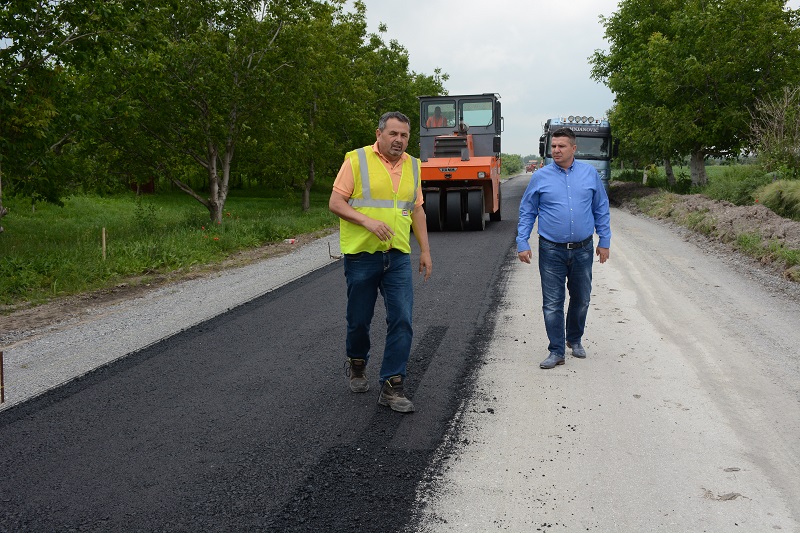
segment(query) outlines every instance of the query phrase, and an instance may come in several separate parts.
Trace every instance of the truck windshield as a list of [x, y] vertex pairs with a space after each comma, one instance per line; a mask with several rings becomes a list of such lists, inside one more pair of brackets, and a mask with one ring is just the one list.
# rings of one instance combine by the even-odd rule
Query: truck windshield
[[493, 125], [493, 103], [490, 99], [485, 101], [474, 101], [464, 102], [462, 106], [463, 121], [469, 126], [482, 127]]
[[423, 110], [421, 118], [422, 124], [425, 128], [436, 128], [456, 126], [455, 109], [455, 101], [451, 100], [443, 100], [427, 103], [423, 106]]
[[591, 137], [584, 137], [578, 136], [576, 140], [577, 144], [577, 150], [575, 156], [578, 158], [590, 158], [607, 159], [609, 156], [609, 138]]

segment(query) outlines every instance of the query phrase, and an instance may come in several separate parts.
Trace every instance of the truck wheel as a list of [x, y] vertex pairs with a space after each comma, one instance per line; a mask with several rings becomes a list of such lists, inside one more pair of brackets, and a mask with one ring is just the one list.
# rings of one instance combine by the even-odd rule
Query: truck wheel
[[460, 231], [464, 229], [464, 224], [465, 214], [462, 208], [461, 194], [461, 190], [451, 190], [446, 192], [446, 214], [445, 212], [446, 228], [449, 231]]
[[495, 222], [501, 221], [502, 194], [501, 191], [498, 191], [498, 210], [495, 212], [490, 213], [490, 221]]
[[467, 211], [468, 217], [467, 226], [469, 230], [477, 231], [481, 231], [485, 229], [484, 209], [484, 202], [483, 189], [471, 190], [467, 192]]
[[442, 216], [443, 212], [441, 208], [442, 206], [440, 191], [431, 191], [424, 193], [424, 202], [423, 206], [426, 214], [426, 222], [427, 230], [433, 232], [442, 230]]

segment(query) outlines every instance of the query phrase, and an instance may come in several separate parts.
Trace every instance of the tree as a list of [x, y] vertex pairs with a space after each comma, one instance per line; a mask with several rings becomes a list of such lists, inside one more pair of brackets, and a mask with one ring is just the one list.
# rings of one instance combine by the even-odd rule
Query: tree
[[139, 131], [172, 155], [188, 158], [202, 168], [206, 176], [207, 196], [200, 194], [186, 180], [172, 172], [169, 178], [176, 186], [194, 198], [208, 209], [212, 221], [220, 223], [228, 194], [233, 159], [240, 141], [251, 124], [264, 118], [264, 103], [277, 97], [273, 89], [275, 73], [288, 66], [278, 52], [276, 41], [287, 26], [304, 23], [307, 16], [306, 2], [278, 1], [270, 2], [206, 0], [189, 3], [173, 12], [156, 3], [148, 5], [147, 22], [157, 25], [158, 47], [138, 46], [134, 54], [127, 50], [118, 50], [118, 66], [125, 69], [129, 83], [121, 89], [135, 98]]
[[502, 168], [502, 173], [505, 175], [513, 175], [522, 172], [525, 168], [523, 160], [521, 156], [517, 154], [501, 154]]
[[[413, 124], [418, 122], [418, 94], [441, 94], [444, 90], [442, 83], [448, 78], [438, 68], [432, 77], [408, 71], [408, 52], [396, 42], [386, 45], [381, 36], [366, 34], [366, 8], [363, 2], [355, 2], [353, 12], [344, 12], [344, 0], [337, 0], [318, 5], [312, 11], [308, 25], [288, 27], [283, 33], [281, 45], [288, 68], [282, 70], [276, 78], [284, 95], [292, 95], [281, 100], [282, 107], [270, 119], [270, 124], [280, 123], [281, 153], [272, 158], [277, 162], [275, 175], [306, 176], [300, 187], [303, 192], [302, 208], [306, 211], [310, 206], [310, 192], [319, 174], [333, 176], [341, 165], [344, 153], [355, 147], [373, 143], [378, 116], [389, 110], [399, 110], [408, 114]], [[413, 127], [409, 146], [416, 147], [418, 131]], [[382, 24], [381, 32], [387, 30]], [[293, 182], [289, 186], [299, 186]]]
[[783, 92], [778, 95], [766, 97], [758, 100], [752, 113], [752, 119], [750, 133], [750, 143], [758, 155], [759, 161], [768, 171], [785, 170], [791, 172], [793, 177], [797, 177], [800, 170], [800, 86], [784, 88]]
[[278, 77], [282, 93], [292, 96], [283, 101], [279, 114], [283, 116], [284, 156], [278, 158], [285, 169], [281, 173], [293, 176], [306, 176], [302, 183], [302, 210], [310, 209], [310, 194], [319, 172], [328, 173], [340, 163], [343, 155], [342, 146], [354, 135], [358, 136], [370, 119], [362, 103], [370, 97], [370, 88], [357, 68], [358, 60], [363, 54], [363, 44], [366, 28], [364, 4], [357, 2], [353, 13], [344, 12], [345, 0], [336, 0], [328, 3], [315, 5], [307, 24], [287, 28], [281, 44], [290, 67], [282, 71]]
[[[134, 0], [0, 0], [0, 35], [8, 45], [0, 51], [0, 117], [0, 189], [54, 202], [80, 187], [103, 191], [160, 178], [173, 184], [205, 206], [211, 218], [220, 223], [230, 187], [237, 182], [303, 189], [303, 208], [309, 208], [309, 194], [319, 172], [330, 174], [340, 165], [344, 151], [372, 141], [377, 118], [383, 111], [401, 109], [416, 122], [418, 94], [440, 94], [446, 75], [437, 70], [433, 77], [408, 71], [408, 52], [400, 45], [366, 33], [365, 4], [356, 0], [354, 12], [345, 12], [346, 0], [151, 0], [145, 3]], [[0, 217], [5, 213], [0, 195]]]
[[[32, 199], [60, 203], [62, 195], [68, 190], [70, 178], [75, 175], [74, 160], [64, 157], [78, 140], [85, 116], [86, 101], [76, 93], [74, 84], [76, 70], [90, 65], [97, 53], [109, 47], [125, 13], [119, 2], [100, 0], [85, 0], [69, 2], [38, 0], [0, 1], [0, 122], [0, 176], [9, 191]], [[2, 190], [0, 186], [0, 219], [8, 212], [2, 205]]]
[[592, 57], [594, 79], [605, 82], [616, 95], [615, 128], [627, 143], [632, 143], [642, 156], [662, 159], [690, 155], [693, 185], [705, 185], [704, 161], [707, 156], [724, 157], [736, 156], [747, 143], [750, 111], [759, 95], [770, 94], [783, 87], [787, 80], [797, 79], [800, 62], [800, 32], [798, 28], [798, 12], [787, 9], [783, 0], [722, 0], [715, 2], [704, 0], [676, 1], [622, 0], [618, 11], [608, 18], [601, 17], [610, 46], [609, 52], [596, 51]]

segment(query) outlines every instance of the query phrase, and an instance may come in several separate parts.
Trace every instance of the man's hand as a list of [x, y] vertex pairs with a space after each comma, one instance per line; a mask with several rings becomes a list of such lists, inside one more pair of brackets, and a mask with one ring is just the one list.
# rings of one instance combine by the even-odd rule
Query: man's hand
[[382, 241], [389, 241], [394, 235], [394, 231], [385, 223], [381, 221], [367, 217], [362, 224], [364, 227], [374, 234]]
[[532, 251], [530, 250], [524, 250], [526, 251], [518, 252], [518, 256], [520, 260], [521, 261], [530, 265], [532, 256]]
[[608, 260], [610, 253], [610, 249], [608, 248], [602, 248], [598, 246], [596, 249], [596, 255], [599, 257], [599, 261], [601, 264], [606, 262]]
[[382, 241], [388, 241], [394, 236], [394, 232], [388, 225], [381, 221], [373, 219], [351, 207], [348, 202], [349, 198], [333, 190], [329, 202], [329, 207], [330, 211], [345, 220], [362, 226], [375, 235]]
[[432, 263], [431, 256], [429, 251], [424, 251], [420, 253], [419, 266], [419, 272], [422, 273], [424, 272], [424, 280], [426, 281], [429, 279], [432, 272]]

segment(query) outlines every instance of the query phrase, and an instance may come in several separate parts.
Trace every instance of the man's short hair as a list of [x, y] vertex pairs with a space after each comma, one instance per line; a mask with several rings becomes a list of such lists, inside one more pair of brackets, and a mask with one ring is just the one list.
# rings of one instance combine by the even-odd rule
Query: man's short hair
[[571, 128], [566, 127], [562, 127], [555, 130], [552, 135], [553, 138], [558, 137], [566, 137], [570, 139], [570, 144], [576, 144], [576, 136], [574, 132]]
[[389, 119], [396, 119], [403, 123], [410, 125], [410, 120], [407, 116], [397, 110], [392, 112], [387, 112], [382, 115], [379, 120], [378, 126], [378, 130], [382, 131], [386, 128], [386, 124]]

